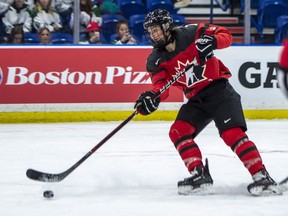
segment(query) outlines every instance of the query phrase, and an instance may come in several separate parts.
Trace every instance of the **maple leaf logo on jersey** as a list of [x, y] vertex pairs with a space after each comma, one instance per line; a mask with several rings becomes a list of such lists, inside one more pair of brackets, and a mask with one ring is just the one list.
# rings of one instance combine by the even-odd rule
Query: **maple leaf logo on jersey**
[[175, 69], [177, 72], [178, 73], [185, 69], [185, 68], [189, 68], [185, 73], [185, 81], [181, 79], [178, 80], [178, 82], [180, 82], [184, 84], [186, 84], [187, 87], [189, 87], [193, 85], [206, 79], [208, 79], [204, 76], [204, 72], [206, 68], [206, 65], [200, 66], [198, 65], [196, 57], [194, 57], [194, 59], [192, 61], [186, 60], [186, 62], [182, 62], [178, 60], [177, 61], [178, 66], [176, 67], [175, 68]]

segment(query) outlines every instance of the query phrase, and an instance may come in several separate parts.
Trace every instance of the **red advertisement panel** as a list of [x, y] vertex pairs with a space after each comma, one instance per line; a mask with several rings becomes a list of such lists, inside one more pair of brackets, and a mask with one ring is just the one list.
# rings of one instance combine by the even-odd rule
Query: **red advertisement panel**
[[[5, 104], [44, 103], [109, 103], [134, 102], [142, 91], [151, 90], [151, 81], [145, 67], [147, 56], [151, 53], [151, 48], [147, 47], [42, 47], [35, 47], [4, 47], [0, 48], [0, 103]], [[167, 102], [179, 102], [183, 101], [182, 91], [176, 90], [171, 92]]]

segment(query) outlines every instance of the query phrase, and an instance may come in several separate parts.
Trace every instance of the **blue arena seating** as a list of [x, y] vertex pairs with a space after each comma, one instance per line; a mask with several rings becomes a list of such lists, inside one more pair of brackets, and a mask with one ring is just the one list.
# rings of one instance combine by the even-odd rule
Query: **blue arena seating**
[[287, 37], [288, 35], [288, 15], [285, 15], [281, 16], [277, 18], [277, 22], [275, 30], [275, 43], [280, 44], [282, 43], [283, 39]]
[[260, 4], [259, 5], [259, 0], [251, 0], [250, 5], [251, 3], [251, 9], [258, 9]]
[[126, 19], [127, 19], [131, 18], [129, 17], [136, 14], [144, 14], [148, 11], [146, 11], [146, 7], [142, 2], [138, 2], [133, 0], [125, 0], [127, 1], [123, 1], [120, 6], [120, 9]]
[[116, 26], [119, 20], [125, 19], [124, 16], [123, 16], [119, 14], [103, 14], [102, 17], [102, 26], [101, 24], [102, 35], [105, 37], [106, 41], [110, 41], [110, 37], [111, 35], [116, 33]]
[[118, 34], [114, 33], [116, 34], [112, 34], [110, 37], [110, 43], [112, 43], [118, 36]]
[[144, 34], [142, 37], [142, 44], [145, 45], [149, 45], [149, 42], [147, 40], [147, 36]]
[[60, 33], [56, 32], [51, 34], [51, 43], [54, 44], [72, 44], [73, 42], [73, 38], [72, 34], [66, 33]]
[[39, 37], [38, 37], [37, 33], [25, 33], [24, 38], [25, 43], [30, 44], [36, 44], [40, 43]]
[[262, 2], [261, 0], [260, 6], [258, 12], [258, 16], [259, 24], [263, 26], [263, 27], [267, 27], [274, 28], [276, 25], [276, 21], [279, 16], [283, 15], [287, 15], [288, 10], [287, 9], [287, 5], [281, 0], [263, 0]]
[[288, 8], [286, 4], [281, 0], [262, 0], [260, 3], [260, 4], [257, 15], [258, 17], [258, 29], [260, 32], [261, 38], [263, 35], [263, 28], [275, 28], [276, 26], [276, 21], [278, 17], [283, 15], [287, 15], [288, 12]]
[[135, 36], [137, 41], [141, 42], [142, 41], [142, 37], [144, 33], [143, 23], [145, 18], [146, 14], [135, 14], [137, 15], [132, 15], [129, 20], [129, 25], [132, 32], [133, 36]]
[[121, 4], [125, 2], [129, 2], [133, 1], [139, 3], [143, 3], [142, 0], [114, 0], [116, 1], [116, 5], [117, 3], [120, 9]]
[[[258, 9], [259, 7], [259, 1], [261, 0], [251, 0], [250, 3], [250, 8], [253, 9]], [[244, 10], [245, 0], [241, 0], [240, 2], [241, 10], [242, 12]]]
[[[73, 36], [71, 34], [65, 33], [60, 33], [56, 32], [51, 34], [51, 43], [54, 44], [72, 44], [73, 42]], [[40, 43], [40, 41], [39, 37], [37, 33], [25, 33], [24, 37], [25, 43], [30, 44], [36, 44]]]
[[171, 15], [173, 19], [174, 26], [179, 26], [187, 24], [187, 23], [184, 16], [183, 16], [179, 14], [171, 14]]
[[173, 4], [172, 4], [170, 0], [146, 0], [146, 6], [148, 11], [152, 11], [156, 9], [164, 9], [168, 11], [172, 14], [176, 14], [177, 10], [178, 9], [175, 9]]

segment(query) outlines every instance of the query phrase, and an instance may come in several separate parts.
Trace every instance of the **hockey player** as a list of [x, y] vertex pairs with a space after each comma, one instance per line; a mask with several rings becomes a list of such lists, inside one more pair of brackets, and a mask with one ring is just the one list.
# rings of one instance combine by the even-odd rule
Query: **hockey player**
[[280, 56], [279, 65], [279, 69], [277, 72], [277, 78], [281, 89], [284, 94], [287, 98], [288, 100], [288, 37], [283, 43], [283, 48]]
[[186, 68], [189, 68], [185, 73], [174, 85], [182, 90], [188, 100], [180, 109], [176, 118], [170, 129], [169, 135], [187, 168], [191, 175], [190, 177], [178, 182], [178, 190], [179, 194], [193, 194], [204, 188], [211, 186], [213, 181], [208, 168], [208, 163], [203, 164], [201, 151], [195, 141], [196, 136], [213, 120], [217, 128], [222, 139], [236, 154], [250, 173], [254, 182], [248, 186], [248, 191], [254, 195], [260, 195], [281, 194], [277, 187], [277, 184], [269, 175], [263, 164], [261, 157], [254, 143], [250, 140], [245, 132], [247, 129], [239, 94], [233, 89], [228, 80], [231, 76], [229, 69], [218, 59], [213, 55], [213, 50], [226, 48], [230, 46], [232, 41], [232, 36], [226, 28], [210, 24], [189, 25], [173, 28], [173, 20], [168, 11], [161, 9], [156, 10], [148, 13], [144, 21], [144, 29], [146, 30], [148, 39], [154, 47], [152, 52], [147, 59], [146, 67], [151, 76], [153, 86], [152, 90], [146, 91], [141, 94], [135, 104], [135, 108], [141, 115], [147, 115], [153, 112], [158, 108], [160, 101], [164, 101], [169, 96], [169, 90], [165, 91], [160, 97], [156, 98], [154, 96], [156, 92], [170, 80], [176, 74]]

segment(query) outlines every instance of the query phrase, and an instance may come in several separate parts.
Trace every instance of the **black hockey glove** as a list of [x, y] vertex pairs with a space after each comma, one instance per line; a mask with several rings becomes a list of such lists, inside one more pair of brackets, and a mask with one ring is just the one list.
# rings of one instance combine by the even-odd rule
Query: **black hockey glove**
[[205, 34], [203, 36], [199, 38], [195, 41], [196, 47], [198, 49], [198, 53], [200, 60], [200, 64], [203, 65], [206, 61], [214, 56], [213, 50], [216, 49], [217, 45], [217, 42], [214, 36]]
[[154, 99], [156, 92], [152, 91], [146, 91], [141, 94], [135, 104], [134, 109], [136, 109], [140, 114], [145, 115], [151, 114], [153, 112], [157, 109], [160, 103], [160, 98], [158, 97], [155, 99]]

